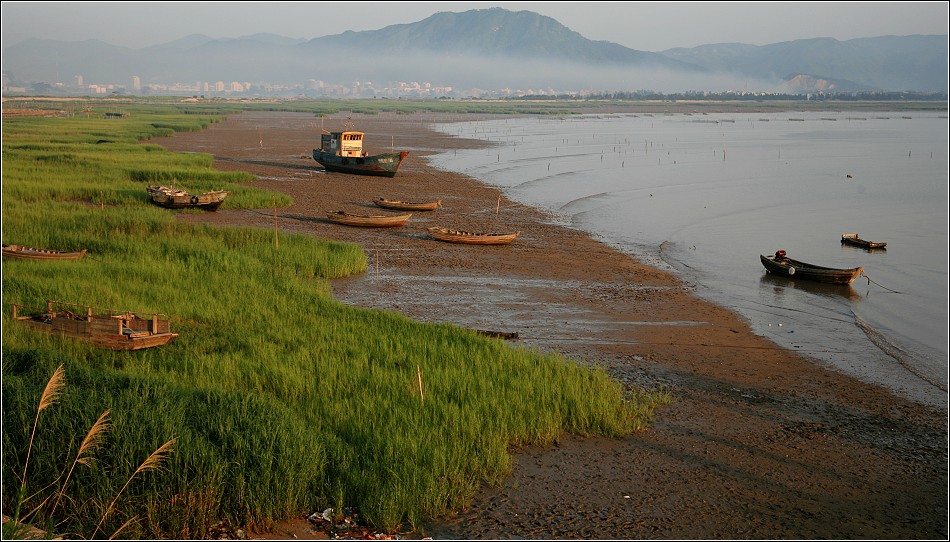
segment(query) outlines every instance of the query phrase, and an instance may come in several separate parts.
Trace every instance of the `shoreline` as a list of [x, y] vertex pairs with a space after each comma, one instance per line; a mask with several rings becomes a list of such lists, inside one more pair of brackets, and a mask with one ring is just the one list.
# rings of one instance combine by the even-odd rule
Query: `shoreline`
[[[426, 114], [353, 116], [355, 126], [366, 133], [370, 152], [386, 147], [412, 148], [409, 159], [393, 180], [322, 173], [309, 155], [321, 128], [311, 114], [254, 112], [236, 115], [205, 130], [151, 141], [174, 151], [209, 152], [217, 169], [250, 171], [261, 179], [253, 185], [290, 194], [296, 204], [279, 210], [280, 229], [358, 243], [368, 252], [369, 272], [332, 283], [334, 296], [342, 302], [400, 312], [415, 319], [518, 332], [522, 347], [556, 350], [582, 362], [603, 364], [624, 385], [669, 389], [675, 397], [647, 429], [621, 439], [565, 435], [553, 449], [516, 448], [513, 474], [498, 488], [481, 488], [466, 511], [426, 524], [423, 532], [435, 538], [947, 538], [946, 410], [904, 400], [885, 390], [824, 369], [817, 363], [753, 334], [738, 316], [703, 299], [674, 276], [607, 247], [583, 233], [556, 224], [547, 214], [508, 200], [497, 190], [467, 176], [432, 169], [424, 156], [485, 143], [437, 134], [428, 123], [503, 117]], [[325, 211], [339, 209], [367, 214], [375, 197], [416, 201], [444, 199], [444, 208], [434, 213], [416, 213], [405, 227], [385, 231], [348, 228], [322, 220]], [[512, 246], [468, 247], [437, 242], [424, 233], [431, 224], [469, 230], [523, 231]], [[179, 214], [179, 219], [225, 225], [273, 227], [272, 213], [222, 210], [212, 214]], [[293, 532], [291, 522], [274, 529], [277, 538]]]

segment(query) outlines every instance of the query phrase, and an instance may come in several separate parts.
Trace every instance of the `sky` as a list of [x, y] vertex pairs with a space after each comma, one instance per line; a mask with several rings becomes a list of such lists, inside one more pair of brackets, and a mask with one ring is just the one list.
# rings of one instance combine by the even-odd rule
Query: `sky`
[[45, 2], [4, 1], [0, 4], [3, 48], [31, 38], [79, 41], [94, 39], [135, 49], [172, 41], [194, 33], [216, 38], [233, 38], [262, 33], [309, 39], [351, 31], [377, 30], [390, 25], [418, 22], [438, 12], [457, 12], [498, 7], [513, 11], [531, 11], [551, 18], [588, 39], [612, 42], [635, 50], [657, 52], [672, 48], [721, 43], [761, 45], [801, 39], [829, 37], [841, 40], [889, 35], [948, 34], [949, 2], [476, 2]]

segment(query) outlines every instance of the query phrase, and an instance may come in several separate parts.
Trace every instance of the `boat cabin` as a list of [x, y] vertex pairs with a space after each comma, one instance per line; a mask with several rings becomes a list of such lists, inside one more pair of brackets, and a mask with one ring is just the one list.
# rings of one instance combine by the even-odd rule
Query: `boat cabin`
[[334, 132], [321, 134], [321, 147], [324, 152], [333, 153], [339, 156], [346, 157], [359, 157], [366, 156], [366, 152], [363, 149], [363, 141], [364, 133], [356, 131], [344, 131], [342, 132]]

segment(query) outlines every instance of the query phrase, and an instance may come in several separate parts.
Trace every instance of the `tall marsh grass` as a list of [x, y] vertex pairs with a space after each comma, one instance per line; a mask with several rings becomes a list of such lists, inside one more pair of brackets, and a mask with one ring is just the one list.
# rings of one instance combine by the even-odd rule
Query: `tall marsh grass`
[[[68, 481], [67, 491], [33, 514], [38, 524], [83, 537], [119, 532], [122, 537], [202, 538], [219, 520], [253, 530], [269, 527], [274, 521], [327, 507], [354, 506], [377, 528], [393, 530], [464, 506], [479, 484], [499, 482], [511, 469], [510, 444], [551, 444], [564, 432], [620, 436], [643, 427], [667, 394], [625, 390], [602, 369], [518, 348], [451, 325], [418, 323], [395, 313], [345, 306], [331, 297], [328, 280], [367, 271], [366, 255], [359, 246], [282, 233], [278, 250], [270, 229], [220, 228], [175, 222], [172, 212], [149, 204], [143, 186], [168, 175], [235, 190], [234, 207], [265, 208], [290, 201], [246, 185], [253, 177], [213, 171], [207, 156], [173, 154], [141, 141], [168, 129], [199, 129], [209, 123], [170, 106], [148, 105], [123, 119], [72, 118], [12, 119], [3, 123], [3, 242], [89, 251], [85, 259], [67, 262], [3, 261], [3, 477], [23, 484], [3, 484], [3, 509], [12, 511], [25, 496], [39, 496]], [[42, 305], [46, 299], [169, 315], [178, 338], [167, 346], [130, 352], [116, 352], [33, 332], [10, 318], [11, 304]], [[47, 410], [33, 439], [37, 399], [52, 372], [61, 365], [70, 379], [55, 407]], [[109, 412], [107, 439], [96, 446], [96, 463], [69, 470], [85, 443], [78, 438], [105, 412]], [[162, 475], [128, 478], [138, 460], [159, 449], [174, 434], [174, 455], [166, 456]]]

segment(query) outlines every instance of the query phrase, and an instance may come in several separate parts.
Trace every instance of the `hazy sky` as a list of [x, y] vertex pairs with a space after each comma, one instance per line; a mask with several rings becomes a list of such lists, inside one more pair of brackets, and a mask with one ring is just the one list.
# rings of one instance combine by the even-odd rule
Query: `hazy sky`
[[78, 2], [2, 2], [2, 44], [4, 48], [29, 38], [56, 39], [66, 41], [96, 39], [115, 45], [137, 48], [167, 42], [192, 34], [203, 34], [213, 38], [232, 38], [258, 33], [271, 33], [293, 38], [310, 39], [347, 31], [376, 30], [389, 25], [418, 22], [437, 12], [457, 12], [495, 7], [516, 11], [526, 10], [548, 16], [591, 40], [606, 40], [637, 50], [655, 52], [671, 48], [730, 42], [760, 45], [807, 38], [830, 37], [840, 40], [888, 35], [948, 34], [948, 2], [531, 2]]

